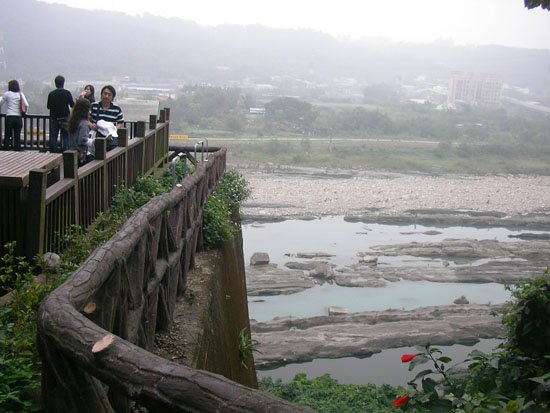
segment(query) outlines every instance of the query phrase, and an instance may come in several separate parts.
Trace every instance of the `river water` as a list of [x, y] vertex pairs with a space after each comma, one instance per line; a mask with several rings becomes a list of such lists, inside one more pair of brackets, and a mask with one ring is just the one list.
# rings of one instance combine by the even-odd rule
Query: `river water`
[[[435, 227], [418, 225], [393, 225], [347, 222], [341, 217], [325, 217], [311, 221], [291, 220], [276, 223], [246, 224], [242, 226], [244, 257], [247, 262], [254, 252], [268, 252], [271, 262], [283, 268], [286, 262], [298, 260], [291, 255], [301, 252], [322, 252], [332, 254], [327, 260], [338, 267], [353, 265], [358, 262], [357, 252], [367, 252], [371, 246], [417, 242], [437, 242], [447, 239], [490, 239], [502, 242], [519, 242], [518, 238], [509, 237], [526, 232], [520, 228]], [[275, 296], [249, 297], [250, 318], [261, 322], [280, 316], [308, 317], [327, 314], [327, 306], [345, 306], [352, 312], [392, 309], [410, 309], [425, 306], [453, 304], [453, 300], [463, 295], [472, 303], [483, 304], [505, 302], [511, 296], [503, 285], [495, 283], [478, 284], [466, 283], [442, 283], [423, 281], [398, 281], [381, 288], [355, 288], [324, 284], [296, 294]], [[426, 266], [435, 267], [465, 265], [480, 265], [487, 260], [463, 262], [446, 262], [442, 260], [407, 256], [389, 257], [379, 256], [377, 266]], [[546, 233], [529, 229], [528, 233]]]
[[[433, 367], [430, 363], [417, 366], [413, 371], [408, 372], [408, 365], [403, 364], [400, 359], [401, 355], [420, 352], [416, 347], [401, 347], [384, 350], [366, 358], [349, 357], [334, 359], [316, 359], [310, 362], [291, 364], [271, 370], [257, 370], [257, 378], [271, 377], [275, 380], [280, 379], [284, 382], [290, 382], [297, 373], [306, 373], [309, 380], [328, 373], [341, 384], [364, 384], [371, 383], [379, 385], [388, 384], [395, 386], [405, 386], [420, 371]], [[450, 357], [452, 361], [448, 367], [463, 362], [474, 349], [489, 353], [502, 342], [497, 339], [484, 339], [472, 346], [461, 345], [443, 346], [434, 346], [442, 351], [442, 355]], [[461, 368], [467, 364], [458, 364]]]
[[[300, 252], [322, 252], [332, 254], [331, 258], [322, 258], [339, 267], [348, 266], [358, 262], [357, 252], [367, 252], [371, 246], [418, 242], [437, 242], [447, 239], [459, 239], [496, 240], [500, 242], [519, 242], [518, 238], [513, 237], [525, 232], [534, 233], [547, 233], [543, 231], [525, 230], [518, 228], [489, 228], [406, 225], [390, 225], [344, 221], [343, 217], [325, 217], [309, 221], [291, 220], [274, 223], [256, 223], [244, 224], [242, 228], [244, 256], [247, 263], [254, 252], [267, 252], [271, 262], [282, 268], [287, 261], [296, 261], [293, 255]], [[489, 303], [496, 304], [505, 302], [511, 295], [501, 284], [443, 283], [423, 281], [397, 281], [380, 288], [351, 288], [325, 284], [291, 295], [249, 297], [249, 317], [258, 321], [264, 321], [280, 316], [310, 317], [320, 315], [327, 315], [327, 306], [340, 306], [348, 308], [349, 312], [376, 311], [391, 309], [412, 309], [424, 306], [449, 305], [462, 294], [472, 303], [484, 304]], [[293, 364], [266, 371], [258, 371], [258, 377], [270, 376], [287, 382], [300, 372], [305, 372], [311, 378], [327, 373], [342, 383], [369, 383], [403, 385], [415, 375], [400, 363], [400, 354], [416, 352], [412, 346], [394, 349], [388, 349], [367, 358], [316, 359], [308, 363]], [[479, 265], [487, 260], [464, 262], [445, 262], [441, 260], [407, 256], [395, 257], [379, 256], [377, 266], [408, 266]], [[448, 355], [456, 362], [462, 362], [474, 348], [489, 352], [501, 341], [496, 340], [482, 340], [473, 347], [459, 345], [439, 347]]]

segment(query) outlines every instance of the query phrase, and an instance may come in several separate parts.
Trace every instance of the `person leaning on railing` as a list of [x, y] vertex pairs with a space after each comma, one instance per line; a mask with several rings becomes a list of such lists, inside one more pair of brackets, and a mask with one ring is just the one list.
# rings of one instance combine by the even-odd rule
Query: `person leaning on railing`
[[78, 165], [81, 166], [94, 159], [94, 147], [93, 142], [90, 142], [89, 131], [90, 133], [89, 122], [89, 116], [91, 104], [87, 98], [78, 98], [75, 103], [74, 107], [68, 119], [69, 145], [69, 149], [78, 151]]
[[[105, 136], [98, 132], [97, 121], [102, 120], [113, 123], [117, 129], [124, 128], [124, 119], [122, 109], [112, 101], [116, 98], [116, 92], [113, 86], [107, 85], [101, 89], [101, 100], [93, 103], [92, 102], [90, 116], [91, 114], [91, 121], [90, 128], [98, 133], [96, 136], [100, 137]], [[117, 137], [107, 137], [107, 149], [108, 151], [118, 146], [118, 141]]]
[[21, 151], [21, 141], [20, 136], [23, 123], [22, 118], [27, 112], [29, 105], [25, 96], [21, 91], [17, 80], [10, 80], [8, 83], [8, 91], [0, 95], [0, 108], [5, 101], [7, 104], [5, 128], [5, 135], [3, 145], [3, 149], [6, 150], [12, 149], [15, 151]]

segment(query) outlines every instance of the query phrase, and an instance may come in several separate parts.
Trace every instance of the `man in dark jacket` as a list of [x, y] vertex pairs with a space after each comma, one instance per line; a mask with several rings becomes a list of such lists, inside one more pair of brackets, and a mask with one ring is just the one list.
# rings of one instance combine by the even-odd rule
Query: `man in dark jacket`
[[[50, 152], [54, 153], [58, 152], [62, 152], [68, 149], [69, 141], [67, 125], [67, 119], [70, 112], [70, 108], [74, 106], [74, 101], [70, 92], [64, 88], [65, 78], [59, 74], [54, 80], [56, 89], [49, 93], [47, 101], [47, 107], [50, 112], [50, 125], [49, 148]], [[58, 147], [58, 136], [61, 131], [61, 138], [62, 150], [60, 151]]]

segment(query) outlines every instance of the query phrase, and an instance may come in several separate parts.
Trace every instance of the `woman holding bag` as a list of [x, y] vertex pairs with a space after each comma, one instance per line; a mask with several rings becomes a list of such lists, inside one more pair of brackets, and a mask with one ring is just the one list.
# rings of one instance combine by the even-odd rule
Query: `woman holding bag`
[[23, 124], [22, 118], [28, 110], [29, 105], [23, 93], [21, 92], [19, 84], [17, 80], [10, 80], [8, 83], [8, 91], [2, 94], [0, 98], [0, 108], [4, 102], [7, 102], [5, 129], [5, 135], [3, 145], [3, 149], [6, 150], [12, 149], [16, 151], [21, 151], [21, 143], [20, 136]]

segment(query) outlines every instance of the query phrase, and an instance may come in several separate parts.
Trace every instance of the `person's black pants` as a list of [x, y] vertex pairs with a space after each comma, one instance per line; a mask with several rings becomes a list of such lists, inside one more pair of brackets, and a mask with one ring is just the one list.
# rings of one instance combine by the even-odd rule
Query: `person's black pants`
[[3, 150], [8, 150], [12, 148], [17, 151], [21, 151], [21, 141], [20, 136], [23, 124], [21, 116], [6, 116], [5, 129], [5, 135], [3, 145]]

